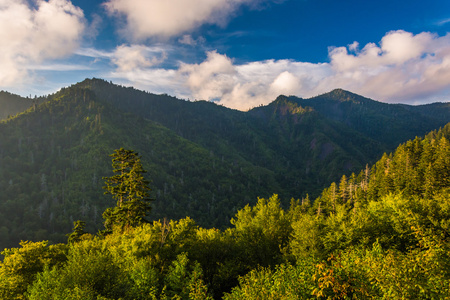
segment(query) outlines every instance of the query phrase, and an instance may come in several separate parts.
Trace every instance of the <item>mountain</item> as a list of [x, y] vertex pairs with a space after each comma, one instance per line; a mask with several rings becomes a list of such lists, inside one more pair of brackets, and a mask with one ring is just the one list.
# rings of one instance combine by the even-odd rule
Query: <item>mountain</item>
[[80, 219], [87, 221], [87, 231], [94, 232], [102, 227], [102, 213], [106, 207], [115, 205], [114, 201], [103, 194], [103, 177], [111, 175], [111, 154], [113, 150], [122, 147], [135, 150], [140, 154], [153, 190], [152, 219], [192, 217], [199, 225], [207, 227], [224, 227], [237, 210], [249, 203], [254, 205], [258, 196], [265, 197], [277, 193], [286, 207], [291, 198], [304, 198], [308, 192], [312, 197], [318, 196], [323, 188], [343, 175], [357, 172], [380, 158], [384, 152], [393, 150], [401, 142], [445, 125], [445, 111], [433, 119], [432, 106], [414, 107], [381, 103], [340, 90], [309, 99], [281, 96], [269, 105], [243, 112], [230, 109], [205, 101], [189, 102], [165, 95], [157, 95], [113, 84], [100, 79], [88, 79], [40, 100], [40, 105], [0, 124], [0, 188], [4, 191], [0, 196], [0, 248], [15, 246], [20, 239], [62, 241], [71, 230], [73, 221]]
[[8, 118], [8, 116], [13, 116], [24, 111], [33, 106], [38, 104], [39, 98], [34, 99], [24, 98], [10, 93], [5, 91], [0, 91], [0, 120]]
[[434, 129], [441, 127], [450, 121], [450, 103], [436, 103], [418, 106], [405, 105], [401, 104], [388, 104], [375, 101], [341, 89], [337, 89], [328, 93], [308, 99], [303, 99], [295, 97], [289, 97], [288, 100], [303, 106], [310, 106], [327, 118], [343, 123], [362, 134], [386, 145], [392, 150], [401, 142], [421, 136]]

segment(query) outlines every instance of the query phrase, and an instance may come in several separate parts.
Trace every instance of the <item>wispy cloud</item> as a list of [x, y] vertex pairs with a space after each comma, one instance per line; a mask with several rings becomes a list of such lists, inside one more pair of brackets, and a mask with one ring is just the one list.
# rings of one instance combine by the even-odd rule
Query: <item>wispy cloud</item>
[[88, 48], [82, 47], [80, 48], [75, 50], [74, 53], [75, 54], [82, 56], [84, 56], [94, 58], [112, 58], [114, 57], [114, 53], [113, 51], [109, 51], [101, 50], [93, 48]]
[[42, 71], [55, 71], [59, 72], [72, 71], [77, 71], [92, 70], [92, 68], [88, 66], [84, 65], [68, 64], [40, 64], [36, 65], [30, 65], [28, 66], [28, 70]]
[[205, 38], [201, 37], [197, 38], [199, 39], [194, 39], [191, 35], [185, 34], [179, 39], [178, 40], [179, 43], [184, 45], [195, 46], [199, 44], [203, 44], [205, 42]]
[[438, 25], [436, 26], [443, 26], [450, 23], [450, 18], [448, 18], [446, 19], [440, 20], [434, 24]]

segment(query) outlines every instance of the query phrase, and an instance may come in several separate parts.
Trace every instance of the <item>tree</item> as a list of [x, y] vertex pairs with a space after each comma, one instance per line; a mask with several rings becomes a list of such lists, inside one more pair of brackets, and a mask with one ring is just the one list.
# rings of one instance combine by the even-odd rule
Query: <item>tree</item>
[[34, 242], [22, 241], [19, 248], [4, 249], [0, 254], [4, 257], [0, 264], [0, 299], [28, 299], [25, 295], [27, 289], [36, 278], [37, 274], [41, 272], [47, 267], [50, 269], [55, 266], [62, 266], [66, 260], [67, 246], [63, 244], [59, 244], [48, 246], [48, 241]]
[[83, 221], [79, 220], [73, 222], [74, 225], [73, 232], [67, 235], [68, 237], [68, 242], [69, 244], [80, 241], [82, 236], [88, 233], [84, 230], [85, 228], [86, 223]]
[[132, 150], [128, 150], [121, 148], [115, 150], [111, 156], [114, 175], [110, 177], [104, 177], [106, 186], [104, 186], [105, 194], [111, 194], [113, 198], [118, 201], [116, 207], [106, 209], [102, 216], [105, 220], [104, 225], [107, 231], [111, 231], [114, 226], [122, 228], [132, 226], [137, 226], [142, 224], [148, 222], [145, 218], [151, 210], [149, 192], [152, 190], [148, 187], [149, 181], [142, 176], [147, 172], [143, 168], [138, 154]]

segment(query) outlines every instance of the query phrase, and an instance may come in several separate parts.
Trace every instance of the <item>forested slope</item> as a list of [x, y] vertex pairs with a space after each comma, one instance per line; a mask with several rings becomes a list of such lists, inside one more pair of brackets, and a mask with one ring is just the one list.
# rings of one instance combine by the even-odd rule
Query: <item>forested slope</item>
[[91, 91], [75, 88], [66, 90], [54, 96], [50, 100], [33, 111], [0, 125], [1, 154], [0, 159], [0, 181], [3, 192], [0, 196], [0, 245], [4, 247], [16, 244], [21, 240], [39, 240], [44, 238], [60, 241], [65, 239], [65, 234], [70, 231], [73, 221], [82, 218], [87, 219], [89, 230], [94, 231], [101, 227], [101, 213], [109, 204], [103, 195], [103, 178], [111, 173], [109, 154], [116, 148], [130, 147], [142, 154], [146, 162], [147, 175], [152, 182], [152, 196], [155, 200], [153, 217], [157, 219], [167, 217], [178, 218], [190, 215], [198, 220], [211, 226], [225, 224], [237, 208], [257, 197], [257, 193], [267, 193], [278, 188], [272, 171], [253, 165], [243, 160], [232, 161], [219, 156], [175, 134], [166, 128], [151, 121], [124, 113], [108, 105], [98, 102]]
[[[100, 79], [88, 79], [38, 101], [32, 108], [0, 124], [0, 217], [0, 248], [16, 246], [20, 240], [49, 240], [53, 242], [63, 241], [74, 220], [85, 219], [89, 232], [96, 232], [101, 226], [101, 214], [110, 204], [103, 194], [103, 177], [111, 175], [108, 155], [115, 149], [123, 147], [135, 150], [142, 155], [154, 198], [152, 216], [153, 220], [192, 217], [200, 226], [225, 228], [233, 215], [247, 204], [254, 205], [258, 196], [268, 198], [274, 193], [279, 195], [282, 207], [287, 208], [291, 198], [318, 197], [324, 188], [344, 174], [348, 177], [381, 157], [384, 152], [395, 148], [390, 145], [397, 139], [399, 143], [424, 132], [425, 128], [439, 124], [445, 116], [445, 108], [436, 120], [427, 124], [433, 114], [428, 111], [425, 119], [416, 118], [419, 113], [408, 114], [408, 109], [381, 103], [340, 90], [307, 100], [281, 96], [269, 105], [244, 112], [229, 109], [206, 101], [188, 102], [165, 95], [156, 95], [112, 84]], [[397, 138], [393, 131], [386, 133], [386, 143], [378, 132], [385, 129], [387, 122], [400, 131]], [[333, 111], [343, 111], [341, 119]], [[371, 122], [355, 123], [357, 119]], [[380, 119], [380, 125], [371, 121]], [[345, 109], [351, 101], [350, 110]]]
[[294, 97], [288, 97], [289, 100], [303, 106], [310, 106], [328, 118], [341, 122], [364, 135], [382, 143], [388, 146], [390, 151], [394, 150], [399, 144], [409, 139], [413, 139], [417, 136], [423, 136], [428, 132], [443, 126], [449, 122], [450, 108], [450, 103], [437, 103], [415, 106], [399, 104], [390, 104], [379, 102], [341, 89], [337, 89], [330, 92], [309, 99], [305, 99]]
[[400, 145], [393, 153], [384, 155], [377, 163], [362, 170], [360, 174], [342, 178], [339, 183], [333, 183], [312, 204], [310, 199], [293, 200], [289, 209], [282, 209], [277, 194], [267, 199], [260, 198], [256, 205], [239, 210], [226, 230], [200, 228], [189, 218], [169, 222], [159, 221], [132, 228], [117, 229], [108, 235], [83, 234], [70, 244], [49, 245], [45, 242], [25, 243], [19, 248], [8, 249], [3, 252], [5, 258], [0, 265], [0, 296], [4, 299], [171, 299], [318, 299], [447, 299], [450, 295], [450, 124], [438, 131], [433, 131], [424, 138], [417, 138]]
[[[234, 160], [243, 159], [251, 163], [274, 171], [282, 188], [276, 192], [285, 197], [304, 194], [307, 189], [311, 192], [319, 192], [324, 185], [328, 184], [344, 171], [354, 171], [360, 169], [365, 163], [376, 161], [382, 153], [388, 149], [384, 143], [376, 142], [341, 124], [327, 118], [308, 107], [303, 107], [287, 100], [278, 105], [286, 106], [285, 114], [273, 109], [276, 105], [268, 105], [263, 118], [260, 112], [243, 112], [229, 109], [207, 101], [188, 102], [165, 95], [154, 95], [130, 88], [121, 87], [99, 79], [93, 79], [84, 81], [76, 85], [92, 90], [100, 99], [121, 109], [154, 121], [172, 130], [179, 135], [196, 143], [220, 156]], [[321, 167], [335, 163], [335, 168], [329, 168], [325, 173]], [[299, 108], [294, 110], [287, 109], [291, 104]]]
[[12, 94], [5, 91], [0, 91], [0, 120], [8, 118], [8, 116], [13, 116], [17, 114], [25, 111], [33, 106], [38, 105], [40, 98], [30, 99], [21, 97], [17, 95]]

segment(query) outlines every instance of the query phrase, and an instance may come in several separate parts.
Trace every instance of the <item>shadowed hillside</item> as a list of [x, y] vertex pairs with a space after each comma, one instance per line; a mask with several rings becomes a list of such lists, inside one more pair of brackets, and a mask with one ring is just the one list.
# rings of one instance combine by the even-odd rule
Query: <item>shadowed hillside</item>
[[154, 198], [151, 217], [155, 219], [192, 217], [199, 225], [223, 228], [238, 209], [257, 202], [257, 196], [268, 197], [274, 193], [280, 194], [282, 204], [286, 208], [291, 198], [317, 197], [324, 188], [344, 174], [348, 176], [380, 158], [383, 153], [392, 149], [394, 144], [444, 125], [444, 109], [435, 119], [431, 119], [433, 106], [412, 107], [384, 104], [340, 90], [309, 99], [281, 96], [269, 105], [244, 112], [233, 110], [205, 101], [189, 102], [165, 95], [156, 95], [112, 84], [100, 79], [89, 79], [61, 91], [42, 100], [40, 105], [0, 124], [0, 186], [4, 192], [0, 196], [0, 247], [15, 245], [22, 239], [62, 241], [70, 230], [74, 220], [85, 219], [90, 233], [101, 227], [102, 220], [101, 213], [113, 203], [103, 192], [103, 177], [111, 175], [109, 154], [121, 147], [136, 150], [142, 157]]

